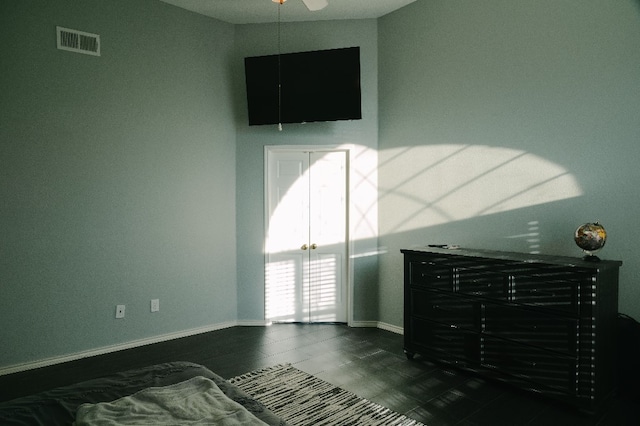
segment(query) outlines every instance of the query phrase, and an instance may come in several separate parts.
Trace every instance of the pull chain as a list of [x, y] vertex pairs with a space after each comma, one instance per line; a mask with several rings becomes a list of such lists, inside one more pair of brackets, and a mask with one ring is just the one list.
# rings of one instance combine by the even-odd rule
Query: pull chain
[[284, 0], [280, 0], [278, 6], [278, 22], [277, 33], [278, 55], [278, 124], [278, 130], [281, 131], [283, 130], [282, 126], [281, 107], [281, 45], [281, 8]]

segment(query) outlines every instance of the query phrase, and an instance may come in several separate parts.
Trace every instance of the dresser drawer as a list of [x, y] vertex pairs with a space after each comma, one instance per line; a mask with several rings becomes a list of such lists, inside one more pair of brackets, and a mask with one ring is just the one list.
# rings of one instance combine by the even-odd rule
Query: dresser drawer
[[449, 291], [453, 291], [453, 275], [450, 267], [439, 263], [436, 261], [413, 261], [409, 263], [410, 275], [410, 285], [418, 287], [428, 287], [441, 290]]
[[503, 274], [499, 272], [489, 270], [485, 268], [459, 268], [457, 272], [456, 289], [457, 292], [468, 295], [494, 299], [497, 300], [506, 301], [509, 294], [509, 275]]
[[577, 319], [553, 316], [545, 312], [514, 308], [506, 306], [487, 304], [485, 308], [484, 331], [489, 334], [521, 343], [561, 353], [568, 356], [576, 356], [577, 350], [577, 342], [579, 338], [579, 323]]
[[477, 301], [426, 290], [411, 289], [411, 309], [412, 315], [419, 316], [452, 328], [457, 328], [477, 331], [481, 331], [481, 304]]
[[576, 374], [578, 366], [575, 358], [561, 356], [555, 353], [522, 345], [510, 341], [485, 336], [481, 342], [482, 366], [490, 369], [515, 376], [519, 379], [523, 379], [546, 387], [555, 389], [565, 394], [576, 395], [578, 387], [577, 374]]
[[475, 366], [479, 365], [480, 344], [480, 338], [479, 334], [447, 326], [424, 319], [412, 317], [410, 320], [409, 335], [405, 336], [406, 346], [445, 362], [469, 366]]
[[515, 274], [512, 279], [512, 288], [511, 301], [519, 304], [540, 307], [551, 310], [565, 312], [575, 314], [579, 314], [579, 293], [582, 285], [588, 285], [590, 277], [583, 275], [569, 274], [570, 271], [562, 270], [552, 270], [547, 272], [539, 272], [535, 274]]

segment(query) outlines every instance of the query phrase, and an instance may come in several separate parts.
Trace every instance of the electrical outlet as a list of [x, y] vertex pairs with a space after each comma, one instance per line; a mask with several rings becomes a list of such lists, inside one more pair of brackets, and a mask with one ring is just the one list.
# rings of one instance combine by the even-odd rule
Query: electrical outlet
[[159, 310], [159, 299], [152, 299], [151, 302], [151, 312], [158, 312]]
[[125, 316], [125, 305], [117, 305], [116, 308], [116, 313], [115, 317], [118, 318], [124, 318]]

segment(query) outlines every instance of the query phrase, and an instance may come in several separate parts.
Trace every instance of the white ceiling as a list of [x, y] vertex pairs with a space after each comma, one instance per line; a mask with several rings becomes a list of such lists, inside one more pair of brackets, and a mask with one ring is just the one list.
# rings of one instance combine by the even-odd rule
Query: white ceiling
[[278, 8], [280, 7], [280, 20], [283, 22], [378, 18], [416, 1], [417, 0], [328, 0], [328, 6], [321, 10], [312, 12], [307, 9], [301, 0], [288, 0], [281, 6], [271, 0], [159, 0], [200, 14], [234, 24], [263, 23], [278, 22]]

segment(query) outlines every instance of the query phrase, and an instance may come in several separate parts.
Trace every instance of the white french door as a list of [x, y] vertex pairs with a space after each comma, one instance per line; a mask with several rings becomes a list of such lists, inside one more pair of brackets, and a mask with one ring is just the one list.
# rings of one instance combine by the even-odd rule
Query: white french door
[[265, 291], [266, 319], [275, 322], [347, 322], [347, 152], [342, 150], [335, 151], [283, 149], [267, 149], [265, 203], [267, 234], [266, 240]]

